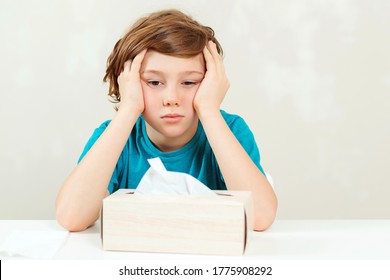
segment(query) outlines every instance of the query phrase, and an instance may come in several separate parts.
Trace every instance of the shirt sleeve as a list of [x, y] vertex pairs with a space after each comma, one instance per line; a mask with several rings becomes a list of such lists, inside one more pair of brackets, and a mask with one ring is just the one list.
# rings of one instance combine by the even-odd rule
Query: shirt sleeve
[[[95, 143], [105, 130], [108, 125], [111, 122], [108, 120], [95, 129], [92, 135], [88, 141], [87, 142], [84, 148], [82, 153], [79, 158], [78, 163], [82, 162], [81, 161]], [[117, 168], [115, 168], [107, 188], [110, 194], [117, 190], [118, 188], [119, 182], [118, 178], [120, 166], [119, 168], [118, 163], [116, 167]]]

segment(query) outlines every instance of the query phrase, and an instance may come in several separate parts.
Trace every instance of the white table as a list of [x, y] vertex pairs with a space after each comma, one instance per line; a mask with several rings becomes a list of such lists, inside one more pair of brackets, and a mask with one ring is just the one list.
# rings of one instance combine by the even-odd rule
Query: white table
[[[252, 232], [246, 252], [244, 256], [216, 256], [169, 254], [159, 254], [128, 252], [116, 252], [104, 251], [101, 245], [99, 223], [83, 232], [70, 234], [64, 246], [57, 253], [53, 259], [78, 260], [109, 260], [128, 259], [145, 260], [152, 259], [193, 260], [217, 259], [225, 258], [231, 260], [237, 259], [292, 260], [390, 260], [390, 220], [277, 220], [270, 229], [264, 232]], [[15, 230], [62, 230], [55, 220], [1, 220], [0, 225], [0, 244]], [[1, 259], [10, 258], [0, 254]]]

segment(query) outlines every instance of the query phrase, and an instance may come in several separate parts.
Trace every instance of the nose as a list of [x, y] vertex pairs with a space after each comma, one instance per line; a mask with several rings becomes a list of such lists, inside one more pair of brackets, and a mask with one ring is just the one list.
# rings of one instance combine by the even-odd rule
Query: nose
[[167, 88], [167, 89], [164, 95], [164, 99], [163, 102], [164, 106], [179, 106], [180, 104], [180, 99], [177, 90], [174, 88]]

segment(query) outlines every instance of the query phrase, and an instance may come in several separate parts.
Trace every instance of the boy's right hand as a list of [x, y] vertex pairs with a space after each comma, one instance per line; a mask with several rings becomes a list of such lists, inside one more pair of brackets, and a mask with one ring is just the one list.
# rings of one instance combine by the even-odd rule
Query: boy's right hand
[[124, 69], [118, 77], [117, 81], [118, 81], [120, 96], [120, 103], [119, 110], [122, 108], [127, 108], [135, 112], [140, 115], [144, 110], [144, 100], [142, 88], [141, 84], [140, 71], [142, 62], [147, 50], [147, 48], [135, 56], [133, 60], [126, 61], [124, 65]]

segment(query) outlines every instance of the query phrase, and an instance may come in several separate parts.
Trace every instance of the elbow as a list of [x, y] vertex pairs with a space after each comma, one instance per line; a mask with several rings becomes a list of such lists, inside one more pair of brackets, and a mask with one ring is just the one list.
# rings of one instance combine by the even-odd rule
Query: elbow
[[64, 228], [69, 231], [72, 232], [80, 232], [85, 230], [89, 227], [80, 223], [69, 217], [65, 217], [57, 214], [56, 218], [58, 223]]
[[68, 201], [64, 201], [60, 196], [58, 196], [55, 205], [55, 216], [58, 223], [60, 225], [67, 230], [71, 232], [78, 232], [86, 230], [89, 227], [95, 222], [97, 218], [92, 220], [91, 221], [92, 216], [85, 215], [89, 212], [84, 209], [77, 207], [75, 207], [72, 203]]
[[272, 225], [275, 220], [277, 211], [277, 202], [276, 202], [274, 207], [271, 208], [265, 211], [259, 212], [260, 211], [256, 212], [259, 214], [255, 214], [254, 223], [253, 227], [254, 231], [264, 231], [268, 229]]
[[58, 220], [57, 218], [57, 221], [62, 227], [71, 232], [78, 232], [83, 231], [87, 229], [87, 227], [83, 226], [70, 222], [62, 220]]
[[253, 230], [255, 231], [259, 231], [259, 232], [267, 230], [273, 223], [275, 219], [275, 217], [271, 218], [265, 219], [261, 219], [255, 220]]
[[55, 207], [55, 213], [56, 219], [59, 225], [71, 232], [78, 232], [83, 231], [93, 225], [100, 215], [100, 208], [94, 208], [90, 209], [84, 205], [80, 206], [79, 204], [73, 203], [73, 201], [61, 199], [60, 195], [56, 200]]
[[80, 215], [73, 214], [68, 211], [65, 211], [58, 209], [56, 211], [56, 219], [59, 225], [60, 225], [67, 230], [71, 232], [78, 232], [86, 230], [90, 225], [81, 219]]
[[57, 217], [57, 221], [62, 227], [71, 232], [80, 232], [85, 230], [89, 227], [87, 227], [83, 225], [78, 224], [68, 220], [58, 219]]

